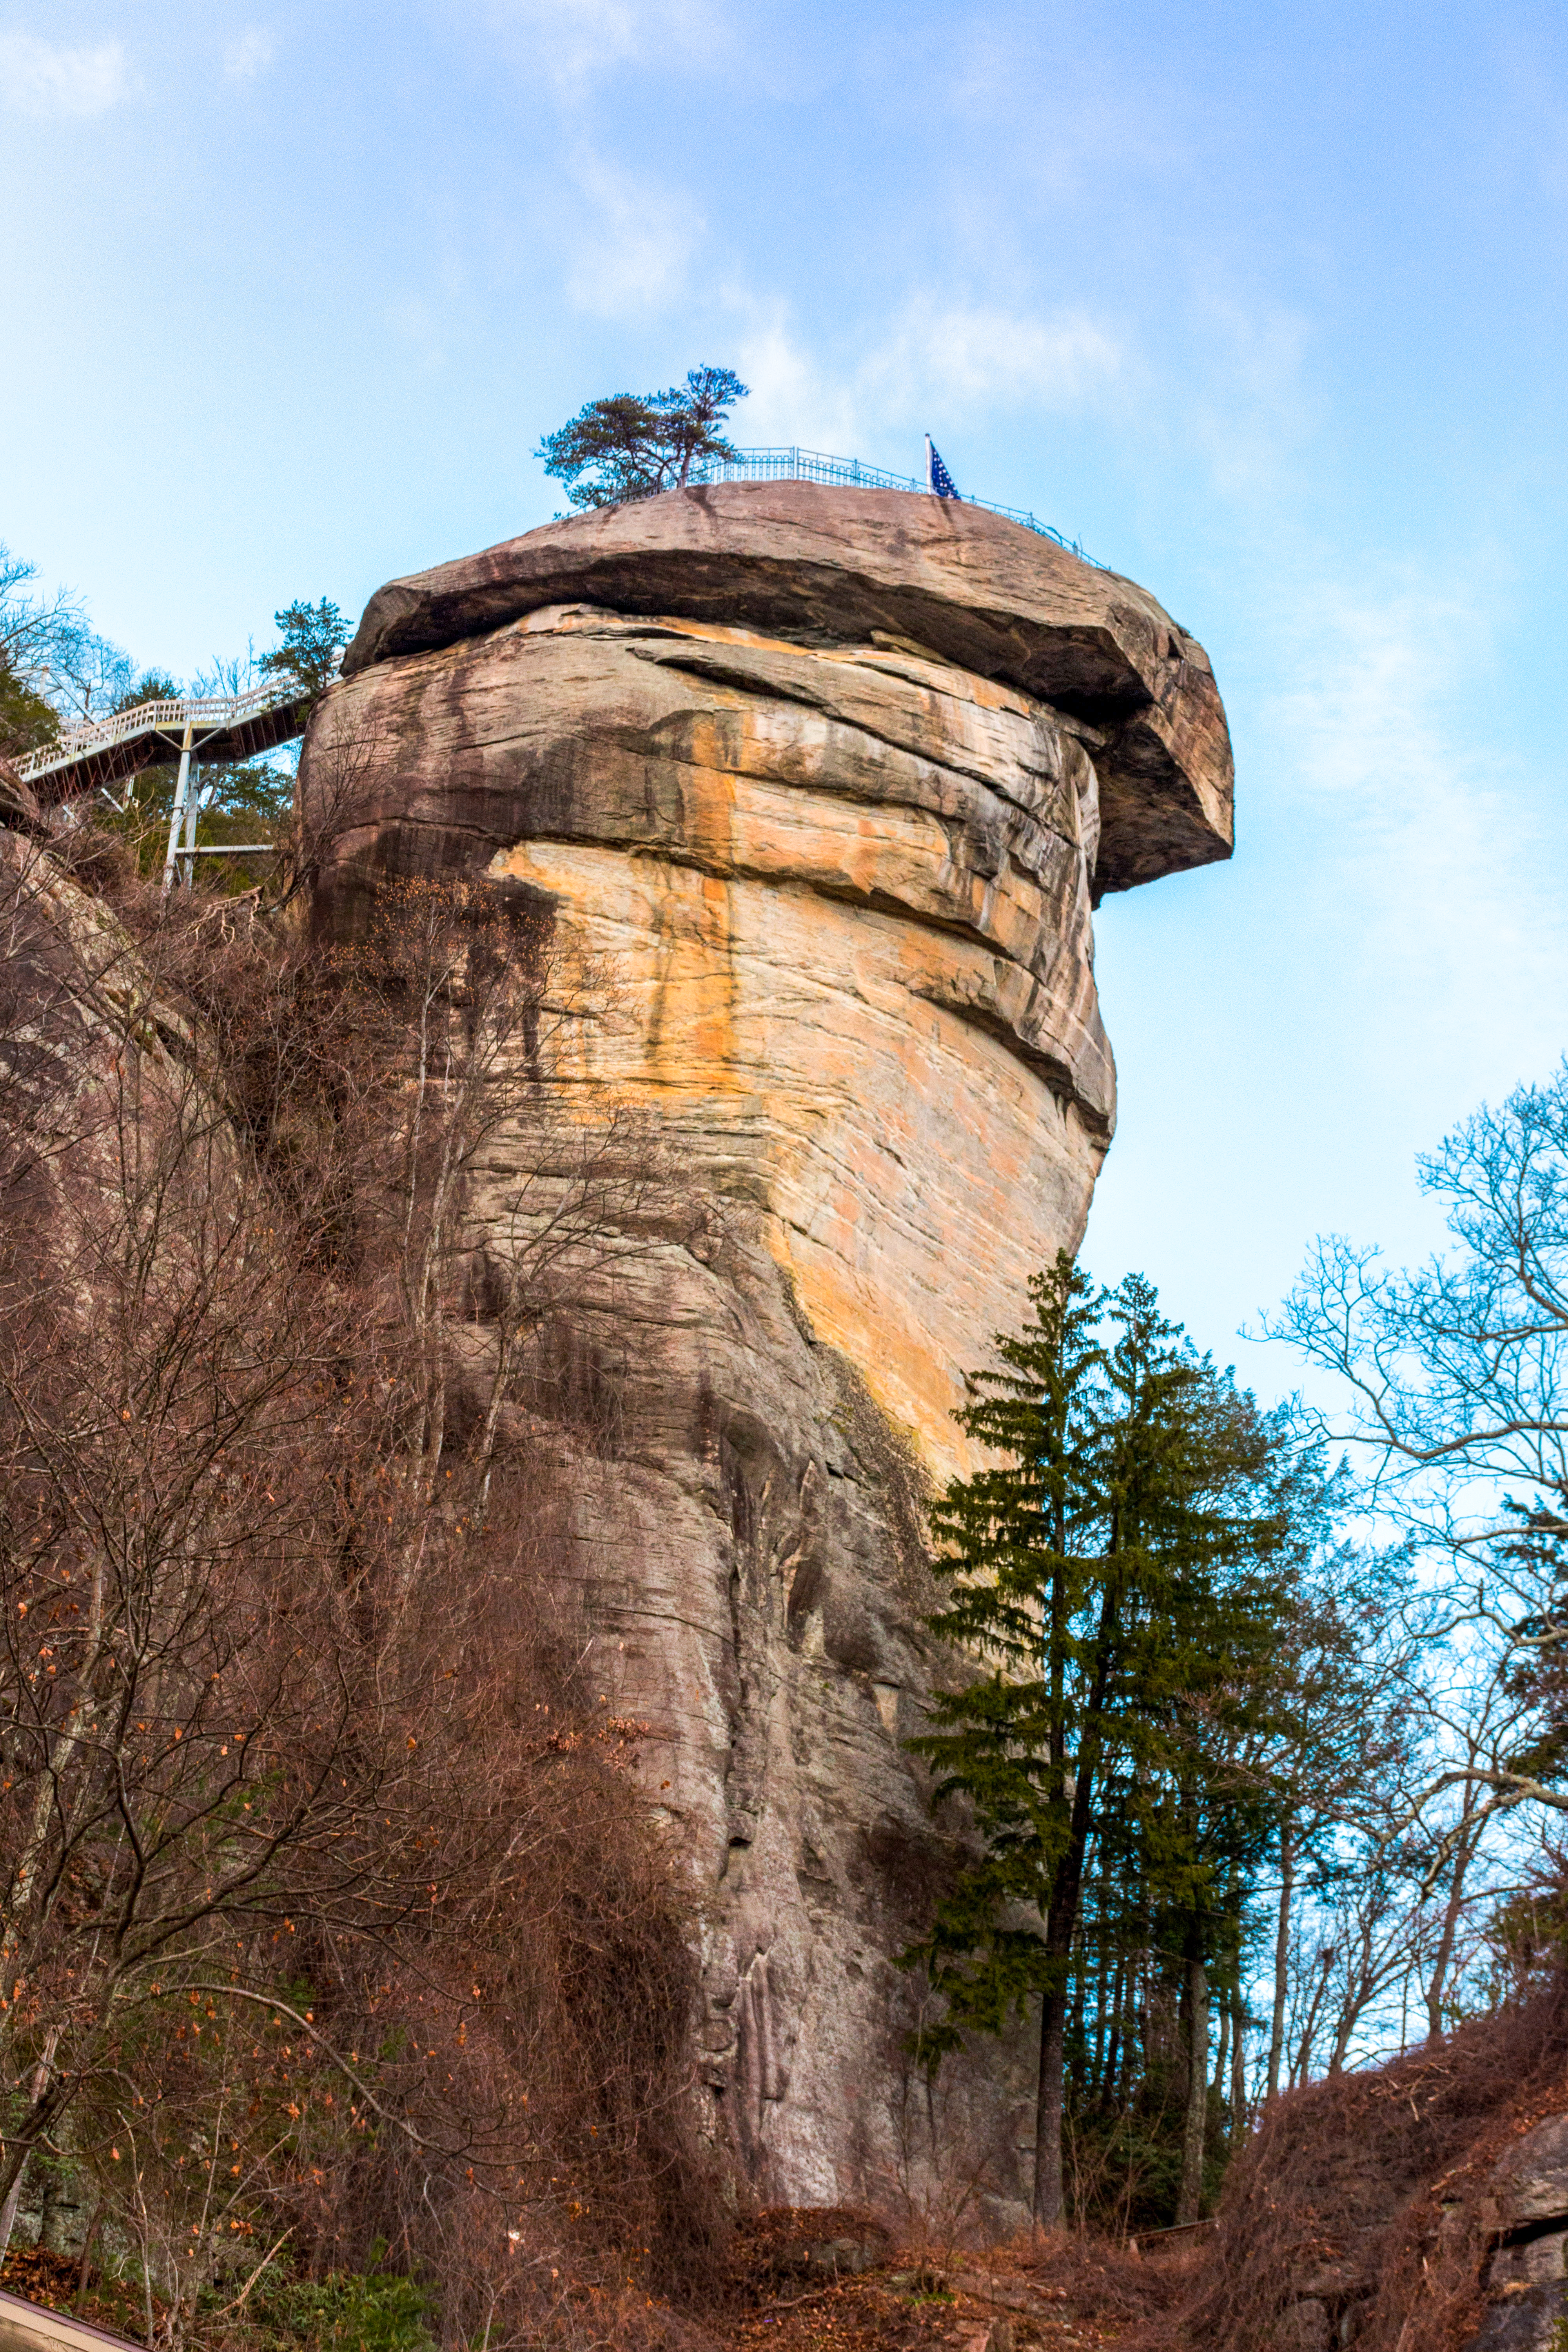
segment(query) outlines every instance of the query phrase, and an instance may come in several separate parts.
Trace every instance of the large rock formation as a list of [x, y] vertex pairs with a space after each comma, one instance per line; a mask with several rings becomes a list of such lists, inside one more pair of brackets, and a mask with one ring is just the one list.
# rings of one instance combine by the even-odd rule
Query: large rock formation
[[[649, 1791], [670, 1809], [706, 1900], [708, 2012], [700, 2036], [716, 2128], [766, 2195], [802, 2202], [887, 2195], [914, 2162], [900, 2043], [909, 1988], [890, 1965], [944, 1865], [917, 1771], [902, 1749], [941, 1664], [926, 1636], [921, 1490], [966, 1460], [951, 1412], [995, 1331], [1020, 1319], [1026, 1274], [1079, 1240], [1114, 1116], [1114, 1071], [1093, 988], [1091, 906], [1100, 893], [1229, 854], [1231, 768], [1224, 717], [1205, 654], [1142, 591], [982, 510], [913, 496], [786, 484], [703, 488], [573, 520], [379, 592], [308, 740], [301, 781], [308, 810], [332, 796], [347, 744], [368, 779], [321, 871], [321, 919], [350, 932], [384, 877], [489, 875], [543, 914], [564, 969], [601, 975], [615, 1017], [585, 1013], [543, 1082], [583, 1110], [613, 1100], [644, 1107], [705, 1214], [642, 1236], [613, 1318], [584, 1298], [577, 1339], [615, 1400], [614, 1437], [578, 1465], [580, 1566], [606, 1690], [650, 1723]], [[952, 2083], [995, 2196], [1017, 2193], [1025, 2113], [973, 2078]]]

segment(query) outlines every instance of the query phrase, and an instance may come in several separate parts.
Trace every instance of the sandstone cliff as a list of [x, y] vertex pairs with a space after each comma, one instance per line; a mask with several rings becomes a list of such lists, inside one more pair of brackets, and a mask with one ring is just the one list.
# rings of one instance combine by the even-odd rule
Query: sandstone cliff
[[[920, 1495], [965, 1458], [951, 1412], [995, 1331], [1018, 1320], [1026, 1274], [1079, 1238], [1114, 1117], [1114, 1070], [1094, 994], [1091, 907], [1100, 893], [1229, 854], [1231, 769], [1224, 717], [1205, 656], [1143, 592], [994, 515], [920, 497], [788, 484], [705, 488], [573, 520], [379, 592], [306, 743], [304, 805], [324, 822], [346, 759], [363, 781], [337, 820], [318, 886], [321, 919], [351, 936], [386, 877], [488, 875], [533, 908], [576, 988], [540, 1088], [588, 1123], [613, 1102], [641, 1108], [700, 1212], [682, 1224], [645, 1220], [616, 1289], [576, 1301], [570, 1344], [613, 1403], [604, 1442], [576, 1464], [578, 1557], [605, 1692], [655, 1727], [646, 1769], [709, 1899], [702, 2050], [715, 2131], [773, 2200], [882, 2199], [930, 2166], [900, 2049], [910, 1989], [889, 1966], [943, 1866], [916, 1770], [901, 1749], [932, 1679]], [[1022, 2179], [1020, 2109], [977, 2072], [949, 2083], [966, 2153], [1004, 2206]], [[521, 1133], [496, 1155], [495, 1201], [529, 1149]], [[483, 1284], [466, 1348], [483, 1380]], [[499, 1208], [487, 1247], [506, 1258]]]

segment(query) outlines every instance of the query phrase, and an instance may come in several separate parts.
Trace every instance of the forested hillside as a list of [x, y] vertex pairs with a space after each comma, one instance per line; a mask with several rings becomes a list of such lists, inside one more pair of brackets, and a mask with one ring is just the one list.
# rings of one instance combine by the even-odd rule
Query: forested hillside
[[[634, 1034], [645, 998], [625, 958], [574, 949], [536, 878], [370, 866], [351, 845], [405, 822], [385, 728], [333, 683], [345, 630], [327, 599], [286, 608], [270, 654], [337, 715], [315, 732], [308, 791], [275, 761], [210, 777], [203, 822], [267, 826], [267, 854], [164, 887], [171, 771], [149, 764], [121, 792], [50, 803], [6, 764], [0, 982], [1, 2076], [7, 2098], [0, 2231], [153, 2341], [263, 2352], [300, 2343], [718, 2343], [819, 2295], [808, 2215], [768, 2222], [768, 2115], [807, 2060], [841, 2104], [827, 2269], [868, 2267], [868, 2345], [917, 2309], [931, 2343], [978, 2292], [960, 2250], [1032, 2221], [1016, 2310], [1037, 2323], [1068, 2232], [1101, 2246], [1206, 2226], [1156, 2291], [1073, 2273], [1074, 2309], [1251, 2352], [1292, 2328], [1452, 2345], [1480, 2325], [1500, 2231], [1499, 2149], [1552, 2120], [1561, 2091], [1563, 1430], [1568, 1073], [1475, 1117], [1422, 1171], [1449, 1222], [1445, 1255], [1412, 1275], [1328, 1241], [1277, 1318], [1329, 1402], [1262, 1403], [1163, 1313], [1145, 1276], [1102, 1290], [1066, 1248], [1037, 1272], [963, 1390], [961, 1469], [941, 1478], [789, 1292], [774, 1324], [839, 1381], [838, 1456], [790, 1464], [799, 1517], [767, 1536], [783, 1474], [738, 1411], [668, 1437], [675, 1388], [603, 1345], [605, 1329], [679, 1320], [664, 1272], [761, 1264], [754, 1186], [713, 1187], [653, 1096], [597, 1078], [582, 1044]], [[670, 1459], [710, 1470], [730, 1581], [726, 1851], [714, 1893], [671, 1790], [669, 1706], [626, 1705], [618, 1661], [637, 1647], [588, 1496], [639, 1496], [648, 1559], [681, 1550], [637, 1481]], [[751, 1750], [790, 1668], [848, 1696], [905, 1779], [836, 1766], [868, 1877], [839, 1887], [808, 1836], [789, 1867], [813, 1922], [869, 1916], [889, 2030], [858, 2081], [746, 1878], [770, 1788]], [[166, 692], [11, 568], [0, 625], [0, 715], [17, 755], [92, 709]], [[829, 1541], [808, 1496], [829, 1479], [881, 1496], [900, 1546], [896, 1642], [836, 1565], [875, 1557], [865, 1517]], [[1438, 2293], [1426, 2234], [1434, 2182], [1459, 2176]], [[752, 1941], [714, 1972], [721, 1898]], [[1093, 848], [1064, 784], [1079, 872]]]

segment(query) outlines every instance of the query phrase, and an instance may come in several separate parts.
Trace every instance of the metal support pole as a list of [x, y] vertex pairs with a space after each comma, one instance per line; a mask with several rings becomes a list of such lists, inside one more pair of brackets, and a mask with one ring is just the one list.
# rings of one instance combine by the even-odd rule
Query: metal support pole
[[184, 849], [188, 854], [184, 856], [183, 880], [187, 888], [194, 887], [195, 865], [194, 858], [197, 818], [201, 801], [199, 764], [193, 768], [192, 782], [187, 795], [184, 833]]
[[187, 719], [184, 729], [162, 886], [163, 895], [167, 895], [174, 884], [183, 820], [186, 803], [194, 732], [194, 723]]

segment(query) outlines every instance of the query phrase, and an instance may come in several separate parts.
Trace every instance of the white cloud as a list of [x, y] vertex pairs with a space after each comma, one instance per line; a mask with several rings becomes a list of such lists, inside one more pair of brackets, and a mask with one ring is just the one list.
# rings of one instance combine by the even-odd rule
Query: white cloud
[[567, 240], [572, 257], [567, 281], [568, 297], [578, 310], [601, 318], [626, 318], [652, 310], [676, 294], [684, 281], [687, 261], [704, 224], [689, 199], [637, 181], [592, 157], [580, 159], [574, 174], [586, 207]]
[[1342, 580], [1297, 583], [1289, 597], [1295, 641], [1280, 645], [1294, 682], [1263, 715], [1267, 759], [1253, 762], [1284, 782], [1333, 878], [1337, 919], [1331, 952], [1360, 976], [1374, 1014], [1354, 1045], [1408, 1053], [1415, 1039], [1458, 1067], [1475, 1066], [1477, 1092], [1502, 1038], [1522, 1069], [1545, 1066], [1562, 1045], [1558, 1009], [1568, 988], [1568, 950], [1557, 915], [1558, 851], [1539, 794], [1524, 773], [1491, 748], [1485, 715], [1493, 619], [1486, 601], [1416, 580], [1376, 588]]
[[942, 302], [921, 293], [906, 301], [881, 345], [861, 371], [868, 386], [890, 402], [907, 402], [910, 395], [954, 410], [986, 413], [1020, 407], [1069, 409], [1102, 388], [1120, 368], [1120, 350], [1109, 331], [1083, 311], [1066, 311], [1039, 319], [992, 307]]
[[629, 62], [686, 63], [725, 44], [725, 25], [714, 0], [490, 0], [489, 19], [516, 59], [570, 96], [588, 82]]
[[868, 327], [863, 354], [847, 368], [835, 369], [797, 344], [782, 309], [758, 312], [740, 339], [738, 369], [752, 391], [743, 416], [746, 440], [793, 442], [878, 463], [889, 439], [931, 429], [940, 443], [958, 420], [1020, 409], [1061, 411], [1100, 394], [1121, 368], [1121, 353], [1111, 331], [1084, 311], [1035, 317], [980, 304], [942, 303], [922, 293], [907, 299], [881, 327]]
[[1299, 502], [1303, 484], [1302, 456], [1316, 420], [1311, 362], [1315, 331], [1307, 315], [1286, 306], [1250, 305], [1213, 283], [1194, 292], [1193, 312], [1206, 365], [1180, 420], [1202, 457], [1215, 494], [1252, 513], [1265, 531], [1278, 531], [1280, 514]]
[[264, 28], [253, 26], [247, 28], [226, 46], [223, 61], [225, 73], [228, 79], [239, 82], [251, 80], [273, 62], [276, 47], [273, 36]]
[[858, 391], [850, 374], [830, 375], [792, 336], [781, 309], [759, 319], [740, 339], [736, 368], [751, 393], [736, 424], [741, 440], [760, 446], [797, 444], [837, 453], [872, 456], [853, 446], [861, 422]]
[[0, 33], [0, 98], [19, 111], [37, 116], [89, 119], [109, 111], [131, 94], [134, 83], [123, 46], [116, 40], [89, 47], [68, 47], [25, 32]]

